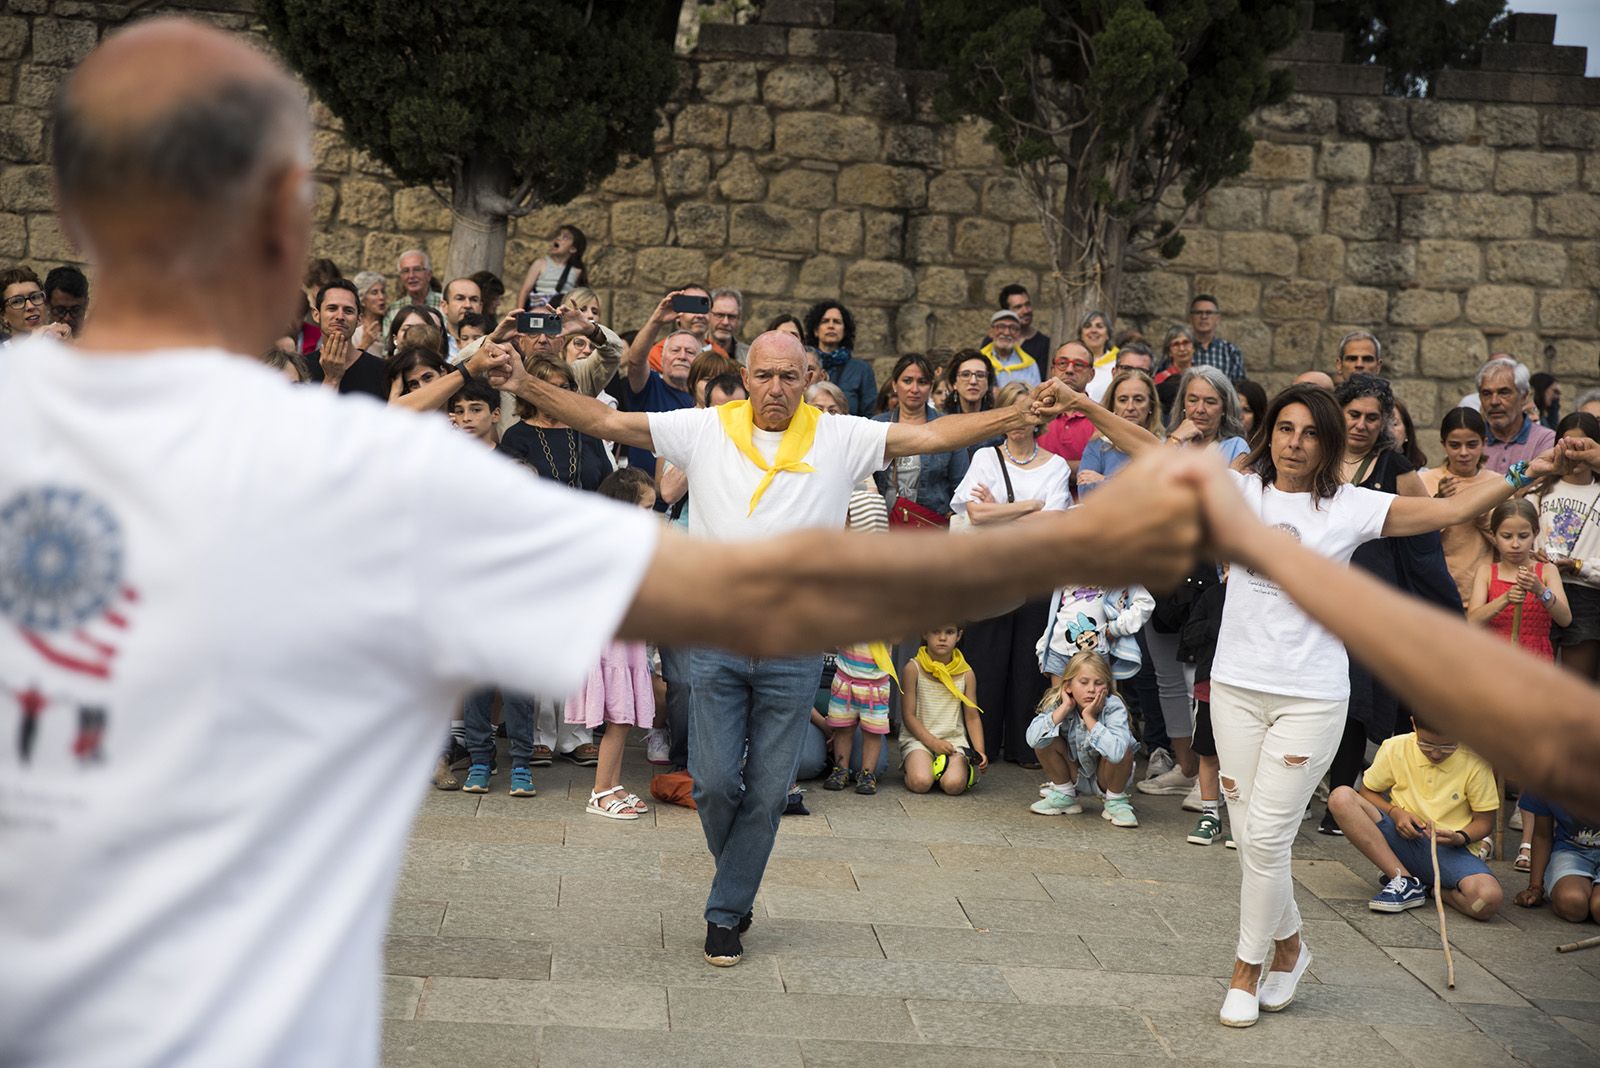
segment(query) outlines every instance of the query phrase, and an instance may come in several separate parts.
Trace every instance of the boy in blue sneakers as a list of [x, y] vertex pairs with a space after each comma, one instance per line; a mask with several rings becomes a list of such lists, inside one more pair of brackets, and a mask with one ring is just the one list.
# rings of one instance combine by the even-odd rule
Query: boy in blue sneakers
[[1490, 833], [1499, 802], [1493, 772], [1487, 762], [1452, 738], [1432, 730], [1413, 715], [1413, 733], [1394, 736], [1382, 743], [1371, 767], [1365, 772], [1359, 792], [1343, 785], [1332, 792], [1328, 806], [1348, 840], [1381, 871], [1387, 885], [1368, 904], [1373, 911], [1396, 913], [1425, 905], [1433, 879], [1428, 826], [1432, 822], [1438, 842], [1439, 879], [1443, 900], [1467, 917], [1486, 921], [1499, 910], [1503, 896], [1499, 881], [1469, 847]]

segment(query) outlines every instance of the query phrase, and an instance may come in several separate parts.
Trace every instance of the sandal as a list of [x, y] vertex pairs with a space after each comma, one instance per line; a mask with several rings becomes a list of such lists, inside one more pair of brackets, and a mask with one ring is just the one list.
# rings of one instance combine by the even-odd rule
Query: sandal
[[[648, 806], [643, 800], [633, 793], [628, 793], [624, 799], [624, 802], [638, 813], [643, 814], [649, 811]], [[620, 786], [616, 789], [623, 789]]]
[[1514, 870], [1521, 872], [1528, 872], [1531, 868], [1531, 843], [1524, 843], [1519, 845], [1518, 853], [1514, 863]]
[[632, 809], [628, 801], [622, 798], [614, 798], [608, 802], [601, 799], [623, 792], [624, 787], [618, 786], [603, 792], [591, 792], [586, 808], [586, 812], [618, 820], [637, 820], [640, 814]]

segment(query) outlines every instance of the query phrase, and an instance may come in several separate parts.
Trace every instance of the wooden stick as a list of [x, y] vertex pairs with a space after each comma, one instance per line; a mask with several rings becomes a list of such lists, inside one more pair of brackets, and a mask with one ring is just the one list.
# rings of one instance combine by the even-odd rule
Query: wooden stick
[[[1496, 773], [1499, 804], [1495, 817], [1495, 829], [1491, 843], [1490, 859], [1496, 861], [1504, 860], [1506, 853], [1506, 798], [1504, 777]], [[1520, 600], [1514, 605], [1511, 641], [1513, 645], [1519, 645], [1524, 603]]]
[[1560, 945], [1556, 948], [1558, 953], [1565, 953], [1600, 946], [1600, 935], [1596, 935], [1574, 942]]
[[1455, 979], [1452, 952], [1448, 941], [1447, 926], [1440, 877], [1436, 824], [1430, 820], [1428, 826], [1430, 838], [1430, 850], [1432, 866], [1434, 896], [1440, 928], [1440, 933], [1444, 956], [1447, 966], [1447, 989], [1455, 990]]

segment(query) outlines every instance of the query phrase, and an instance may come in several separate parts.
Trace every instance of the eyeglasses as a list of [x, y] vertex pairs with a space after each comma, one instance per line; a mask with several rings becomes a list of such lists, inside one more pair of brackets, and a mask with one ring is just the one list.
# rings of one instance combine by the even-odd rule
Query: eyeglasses
[[1194, 318], [1212, 318], [1217, 317], [1220, 313], [1215, 310], [1192, 310], [1189, 315]]
[[18, 310], [30, 305], [35, 306], [44, 305], [47, 296], [41, 291], [36, 291], [31, 293], [21, 294], [5, 299], [4, 303], [7, 308]]
[[957, 380], [964, 381], [980, 381], [985, 380], [989, 377], [987, 372], [981, 371], [961, 371], [955, 376]]
[[52, 306], [50, 310], [52, 317], [59, 320], [81, 318], [85, 310], [84, 305], [74, 305], [70, 306]]
[[1459, 747], [1458, 743], [1442, 744], [1425, 743], [1419, 740], [1417, 744], [1419, 749], [1426, 753], [1447, 756], [1457, 751]]
[[1053, 369], [1088, 369], [1092, 367], [1092, 363], [1080, 360], [1068, 360], [1064, 361], [1058, 361], [1052, 364]]

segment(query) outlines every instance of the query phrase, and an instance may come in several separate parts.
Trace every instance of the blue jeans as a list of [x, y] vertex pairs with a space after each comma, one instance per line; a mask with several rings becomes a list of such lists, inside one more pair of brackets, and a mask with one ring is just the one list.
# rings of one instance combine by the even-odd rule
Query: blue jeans
[[691, 650], [663, 646], [659, 648], [663, 678], [666, 684], [666, 712], [670, 742], [669, 761], [671, 770], [683, 770], [689, 767], [689, 727], [691, 700], [690, 666]]
[[[491, 721], [492, 703], [496, 691], [493, 687], [475, 691], [468, 696], [464, 710], [465, 742], [474, 764], [492, 764], [495, 752], [495, 739]], [[534, 700], [526, 696], [502, 691], [502, 718], [507, 730], [512, 766], [527, 766], [531, 761], [534, 743]]]
[[694, 781], [693, 795], [716, 870], [704, 915], [708, 922], [733, 928], [753, 906], [797, 766], [821, 669], [821, 657], [754, 659], [711, 650], [696, 650], [690, 656], [691, 684], [689, 769]]

